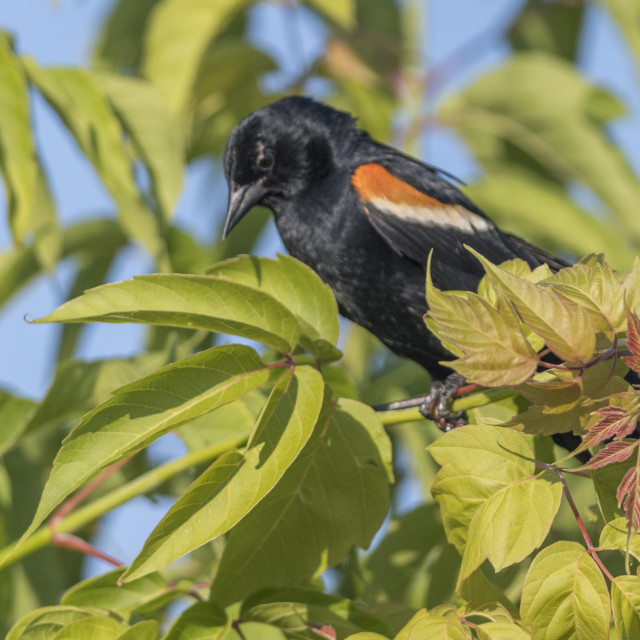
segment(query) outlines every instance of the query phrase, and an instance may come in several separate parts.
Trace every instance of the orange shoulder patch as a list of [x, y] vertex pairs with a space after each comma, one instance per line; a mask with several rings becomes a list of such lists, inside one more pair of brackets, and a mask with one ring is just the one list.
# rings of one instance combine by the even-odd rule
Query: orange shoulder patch
[[394, 203], [412, 206], [435, 207], [442, 207], [447, 206], [438, 200], [427, 195], [390, 173], [387, 169], [376, 163], [368, 163], [357, 168], [351, 177], [351, 181], [360, 198], [366, 203], [378, 199], [383, 199]]

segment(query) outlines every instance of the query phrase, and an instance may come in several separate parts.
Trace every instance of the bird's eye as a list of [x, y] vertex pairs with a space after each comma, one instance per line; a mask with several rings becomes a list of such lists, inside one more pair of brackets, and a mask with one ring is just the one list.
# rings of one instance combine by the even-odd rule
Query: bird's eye
[[274, 164], [274, 158], [272, 153], [268, 150], [264, 149], [257, 155], [256, 162], [257, 167], [263, 170], [268, 170], [273, 168]]

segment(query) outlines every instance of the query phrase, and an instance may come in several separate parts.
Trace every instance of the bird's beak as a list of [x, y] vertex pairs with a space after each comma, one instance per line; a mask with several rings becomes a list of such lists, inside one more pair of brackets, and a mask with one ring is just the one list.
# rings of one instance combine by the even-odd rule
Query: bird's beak
[[238, 223], [243, 216], [267, 194], [268, 190], [260, 184], [251, 184], [243, 186], [238, 186], [230, 180], [229, 185], [229, 198], [225, 223], [222, 234], [222, 239], [224, 240], [233, 227]]

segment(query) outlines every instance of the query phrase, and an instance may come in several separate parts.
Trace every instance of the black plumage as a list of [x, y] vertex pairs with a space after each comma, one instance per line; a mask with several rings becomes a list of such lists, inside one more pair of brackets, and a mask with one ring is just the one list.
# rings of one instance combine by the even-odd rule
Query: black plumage
[[479, 262], [463, 247], [468, 244], [495, 263], [519, 257], [533, 267], [546, 263], [555, 271], [566, 264], [537, 247], [500, 229], [437, 169], [374, 140], [356, 126], [351, 116], [305, 97], [287, 97], [249, 115], [234, 130], [227, 144], [224, 163], [230, 194], [224, 236], [253, 205], [261, 204], [273, 210], [277, 227], [287, 251], [316, 271], [334, 292], [342, 314], [372, 332], [395, 353], [413, 359], [429, 371], [435, 379], [442, 379], [451, 371], [438, 362], [452, 357], [426, 328], [423, 317], [428, 308], [425, 299], [425, 271], [428, 255], [433, 249], [432, 276], [437, 288], [475, 290], [484, 272]]

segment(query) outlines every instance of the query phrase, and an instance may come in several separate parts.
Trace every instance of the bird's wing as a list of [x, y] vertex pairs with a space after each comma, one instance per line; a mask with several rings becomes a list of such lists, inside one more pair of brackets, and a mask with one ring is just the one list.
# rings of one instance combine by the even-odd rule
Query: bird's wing
[[463, 247], [467, 244], [495, 263], [518, 257], [524, 259], [532, 266], [551, 261], [552, 257], [541, 250], [501, 231], [455, 187], [427, 167], [407, 160], [401, 163], [393, 162], [393, 168], [376, 162], [362, 164], [352, 174], [352, 184], [374, 228], [396, 252], [420, 264], [425, 264], [432, 248], [442, 271], [441, 278], [446, 282], [450, 280], [454, 288], [473, 288], [484, 272], [478, 261]]

